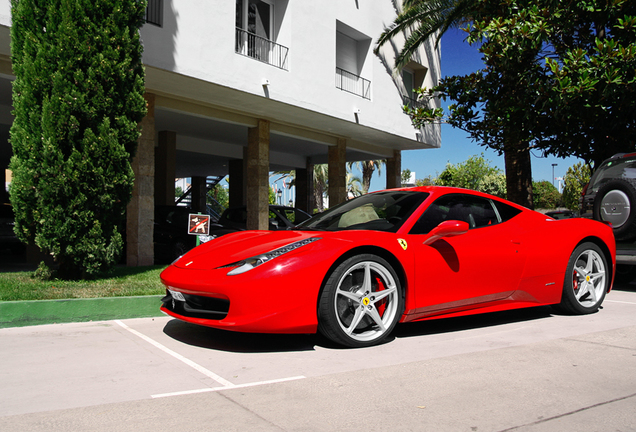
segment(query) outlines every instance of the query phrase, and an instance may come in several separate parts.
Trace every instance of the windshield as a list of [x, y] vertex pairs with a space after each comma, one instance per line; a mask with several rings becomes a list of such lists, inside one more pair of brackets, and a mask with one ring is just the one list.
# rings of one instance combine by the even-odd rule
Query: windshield
[[429, 194], [425, 192], [407, 191], [387, 191], [364, 195], [338, 205], [300, 224], [297, 228], [298, 230], [309, 229], [332, 231], [358, 229], [391, 232], [396, 232], [399, 228], [426, 198]]

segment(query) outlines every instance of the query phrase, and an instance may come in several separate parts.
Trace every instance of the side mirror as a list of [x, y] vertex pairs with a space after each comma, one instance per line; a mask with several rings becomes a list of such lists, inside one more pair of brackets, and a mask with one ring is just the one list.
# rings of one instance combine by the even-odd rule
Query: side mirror
[[422, 243], [425, 245], [429, 245], [433, 243], [441, 238], [446, 237], [450, 237], [459, 235], [464, 234], [469, 231], [469, 226], [466, 222], [455, 220], [450, 220], [441, 223], [436, 227], [429, 233], [429, 237]]

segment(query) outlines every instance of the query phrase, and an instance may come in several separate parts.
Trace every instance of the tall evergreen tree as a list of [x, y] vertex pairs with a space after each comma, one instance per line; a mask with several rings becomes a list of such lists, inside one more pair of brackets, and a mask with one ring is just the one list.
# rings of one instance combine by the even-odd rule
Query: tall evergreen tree
[[134, 178], [130, 163], [135, 152], [139, 133], [138, 124], [145, 114], [144, 77], [139, 29], [143, 22], [146, 0], [12, 0], [11, 54], [16, 79], [13, 86], [14, 122], [11, 129], [11, 142], [14, 154], [10, 165], [13, 175], [10, 196], [16, 215], [16, 233], [22, 241], [34, 244], [54, 258], [59, 267], [59, 276], [66, 278], [84, 277], [113, 267], [122, 249], [123, 240], [118, 228], [125, 216], [125, 209], [131, 197]]

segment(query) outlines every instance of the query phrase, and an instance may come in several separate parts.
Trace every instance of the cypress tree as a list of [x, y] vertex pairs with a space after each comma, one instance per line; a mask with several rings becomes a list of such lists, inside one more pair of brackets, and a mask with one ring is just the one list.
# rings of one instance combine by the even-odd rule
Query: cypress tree
[[11, 129], [11, 142], [14, 154], [10, 166], [13, 173], [10, 196], [16, 217], [16, 233], [23, 242], [34, 244], [54, 258], [62, 278], [86, 277], [111, 268], [117, 261], [123, 247], [123, 239], [118, 227], [123, 223], [126, 207], [131, 198], [134, 178], [130, 163], [135, 152], [139, 133], [138, 124], [146, 113], [141, 43], [139, 29], [143, 22], [146, 0], [12, 0], [11, 56], [16, 79], [13, 85], [14, 122]]

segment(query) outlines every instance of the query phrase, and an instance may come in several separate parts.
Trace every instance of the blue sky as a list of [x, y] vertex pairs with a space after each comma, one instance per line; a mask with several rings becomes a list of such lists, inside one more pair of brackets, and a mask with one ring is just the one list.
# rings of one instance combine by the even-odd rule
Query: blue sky
[[[467, 160], [470, 156], [483, 154], [492, 165], [504, 170], [504, 158], [491, 150], [472, 141], [465, 132], [447, 125], [442, 125], [442, 135], [441, 148], [435, 149], [404, 151], [402, 155], [402, 169], [409, 169], [416, 174], [416, 178], [424, 178], [430, 175], [434, 177], [443, 171], [447, 163], [456, 164]], [[460, 30], [451, 29], [443, 35], [441, 42], [441, 68], [442, 76], [465, 75], [483, 68], [483, 62], [476, 46], [472, 46], [465, 42], [465, 33]], [[554, 170], [554, 177], [563, 177], [569, 167], [581, 160], [573, 157], [562, 159], [552, 157], [542, 158], [540, 153], [534, 152], [532, 159], [532, 172], [534, 181], [548, 180], [552, 182], [552, 164], [557, 164]], [[384, 169], [381, 175], [374, 174], [371, 185], [371, 191], [384, 189], [386, 184]]]

